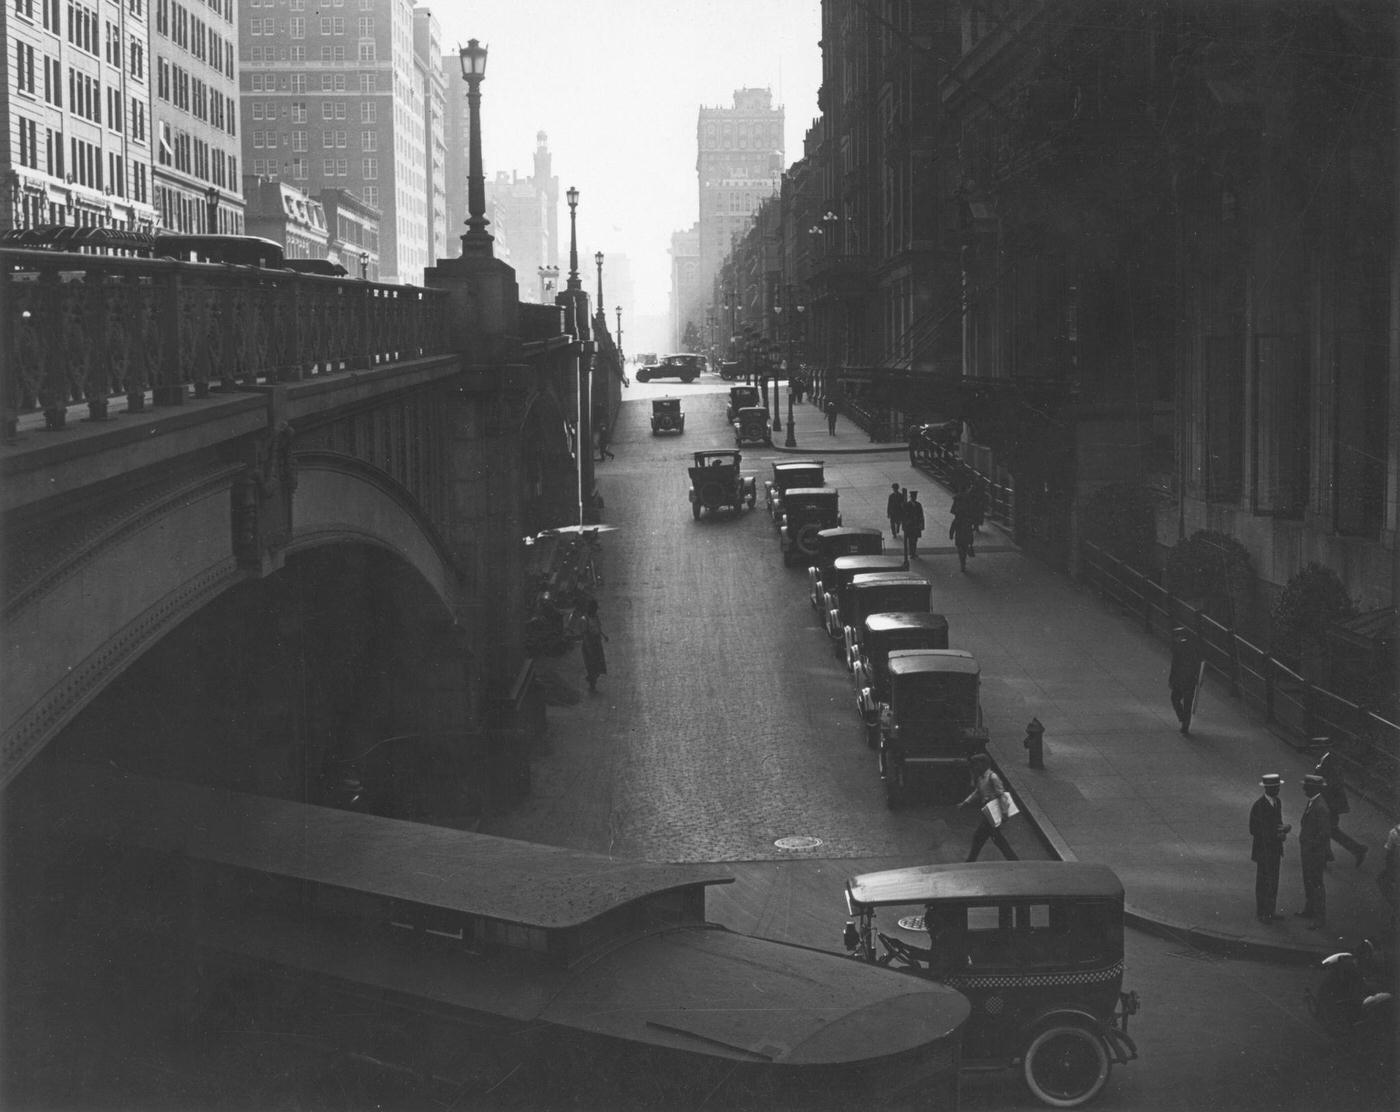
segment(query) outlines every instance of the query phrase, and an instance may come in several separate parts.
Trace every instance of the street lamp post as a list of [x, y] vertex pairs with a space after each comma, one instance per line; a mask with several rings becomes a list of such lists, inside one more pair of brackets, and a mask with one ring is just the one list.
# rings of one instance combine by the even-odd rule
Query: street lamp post
[[623, 332], [621, 322], [622, 307], [618, 304], [615, 308], [615, 312], [617, 324], [616, 344], [619, 361], [623, 362], [623, 355], [622, 340]]
[[806, 307], [800, 304], [792, 305], [789, 291], [790, 307], [795, 310], [795, 315], [790, 314], [788, 325], [787, 349], [788, 353], [788, 421], [785, 447], [796, 447], [795, 428], [793, 405], [794, 335], [801, 320], [801, 315]]
[[594, 258], [597, 270], [598, 289], [597, 296], [597, 311], [600, 313], [605, 313], [603, 294], [602, 277], [602, 271], [604, 259], [604, 254], [600, 251], [595, 252]]
[[206, 189], [204, 194], [206, 205], [206, 230], [208, 234], [218, 234], [218, 223], [219, 203], [221, 199], [221, 194], [218, 188], [211, 186]]
[[360, 266], [362, 280], [367, 280], [368, 265], [370, 257], [368, 252], [362, 250], [359, 254], [358, 259]]
[[469, 215], [465, 222], [467, 230], [461, 237], [463, 255], [492, 253], [493, 237], [486, 231], [489, 222], [485, 217], [484, 177], [481, 142], [480, 115], [480, 86], [485, 74], [488, 50], [475, 39], [470, 39], [467, 46], [458, 48], [462, 74], [468, 86], [467, 96], [469, 109]]
[[576, 211], [579, 199], [579, 191], [574, 187], [570, 187], [566, 192], [566, 198], [570, 211], [570, 233], [569, 274], [566, 287], [570, 290], [580, 290], [581, 286], [578, 271], [578, 262], [576, 228]]

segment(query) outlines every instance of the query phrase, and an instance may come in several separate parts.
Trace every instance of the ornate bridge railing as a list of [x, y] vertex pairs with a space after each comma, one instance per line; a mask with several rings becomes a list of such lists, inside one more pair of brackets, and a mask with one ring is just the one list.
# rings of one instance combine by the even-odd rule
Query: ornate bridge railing
[[14, 436], [20, 416], [42, 410], [48, 428], [63, 428], [70, 406], [87, 405], [87, 418], [104, 419], [111, 399], [124, 397], [129, 411], [139, 411], [147, 405], [179, 405], [187, 395], [206, 396], [211, 389], [300, 380], [314, 375], [371, 367], [448, 351], [445, 291], [257, 268], [34, 250], [2, 250], [0, 254], [0, 398], [6, 439]]

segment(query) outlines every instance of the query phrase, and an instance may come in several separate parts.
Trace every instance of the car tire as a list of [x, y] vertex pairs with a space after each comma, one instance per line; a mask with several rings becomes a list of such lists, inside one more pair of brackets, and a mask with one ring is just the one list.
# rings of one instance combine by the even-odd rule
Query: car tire
[[810, 522], [799, 527], [794, 539], [794, 547], [803, 554], [810, 557], [815, 557], [817, 550], [817, 537], [823, 527], [818, 524]]
[[692, 498], [691, 505], [693, 519], [698, 520], [700, 516], [701, 508], [700, 502], [696, 499]]
[[1023, 1077], [1032, 1094], [1043, 1103], [1055, 1108], [1072, 1108], [1085, 1104], [1101, 1091], [1108, 1079], [1111, 1063], [1102, 1037], [1082, 1024], [1064, 1022], [1045, 1027], [1036, 1033], [1027, 1046], [1023, 1060]]

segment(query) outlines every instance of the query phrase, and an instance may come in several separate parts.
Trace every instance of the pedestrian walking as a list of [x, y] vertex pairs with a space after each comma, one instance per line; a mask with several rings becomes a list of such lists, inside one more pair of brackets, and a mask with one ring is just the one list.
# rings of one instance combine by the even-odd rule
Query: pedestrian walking
[[836, 432], [836, 428], [839, 410], [834, 399], [826, 401], [825, 410], [828, 425], [829, 435], [834, 436]]
[[892, 490], [887, 499], [887, 515], [890, 525], [892, 536], [898, 540], [905, 510], [906, 498], [898, 483], [892, 483]]
[[973, 555], [972, 549], [975, 536], [975, 524], [973, 518], [966, 516], [955, 516], [950, 526], [949, 537], [953, 540], [957, 553], [961, 570], [965, 572], [967, 559]]
[[1310, 772], [1303, 779], [1303, 790], [1308, 799], [1300, 821], [1299, 843], [1305, 904], [1303, 909], [1295, 913], [1297, 917], [1313, 919], [1309, 929], [1324, 929], [1326, 920], [1326, 898], [1324, 880], [1326, 857], [1331, 835], [1331, 823], [1325, 798], [1322, 793], [1325, 786], [1324, 777]]
[[1251, 858], [1256, 864], [1256, 917], [1263, 922], [1272, 922], [1280, 918], [1276, 910], [1280, 868], [1285, 837], [1292, 827], [1284, 823], [1279, 795], [1283, 781], [1278, 773], [1263, 774], [1260, 783], [1264, 793], [1252, 806], [1249, 817], [1249, 830], [1252, 840]]
[[[982, 816], [973, 836], [967, 861], [975, 861], [987, 840], [991, 839], [1007, 860], [1018, 860], [1018, 856], [1008, 844], [1001, 828], [1006, 818], [1015, 813], [1014, 805], [999, 776], [992, 770], [990, 758], [984, 753], [976, 753], [969, 759], [974, 789], [958, 806], [978, 805], [983, 808]], [[993, 818], [988, 815], [989, 805], [995, 809]]]
[[[1323, 754], [1313, 771], [1325, 779], [1325, 786], [1322, 793], [1328, 807], [1330, 819], [1330, 839], [1349, 851], [1353, 856], [1357, 867], [1361, 867], [1368, 851], [1368, 847], [1357, 841], [1340, 829], [1341, 816], [1351, 810], [1342, 777], [1342, 770], [1336, 753], [1328, 749]], [[1330, 738], [1313, 738], [1311, 743], [1325, 749], [1330, 743]], [[1327, 861], [1334, 860], [1329, 844]]]
[[600, 422], [597, 429], [598, 461], [615, 459], [614, 454], [609, 450], [610, 436], [610, 431], [606, 422]]
[[582, 652], [587, 682], [591, 692], [596, 692], [596, 683], [599, 676], [607, 673], [603, 642], [609, 640], [602, 628], [598, 612], [598, 603], [596, 599], [589, 598], [586, 606], [582, 634]]
[[918, 501], [918, 491], [907, 491], [908, 499], [904, 509], [902, 524], [904, 535], [906, 561], [917, 557], [919, 539], [925, 527], [925, 519], [922, 505]]
[[1193, 712], [1197, 686], [1200, 680], [1202, 668], [1202, 658], [1189, 631], [1182, 627], [1176, 627], [1173, 632], [1169, 681], [1172, 706], [1180, 723], [1180, 733], [1188, 735]]

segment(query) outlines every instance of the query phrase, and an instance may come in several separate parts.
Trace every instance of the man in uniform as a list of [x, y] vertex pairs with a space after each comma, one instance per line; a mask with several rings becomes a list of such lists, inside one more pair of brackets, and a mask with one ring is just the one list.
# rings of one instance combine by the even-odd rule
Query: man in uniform
[[1326, 899], [1324, 881], [1326, 860], [1331, 834], [1331, 820], [1327, 805], [1322, 793], [1325, 783], [1325, 779], [1313, 772], [1303, 777], [1303, 789], [1308, 799], [1300, 821], [1300, 834], [1299, 839], [1305, 906], [1295, 916], [1312, 919], [1309, 929], [1324, 929], [1326, 916]]

